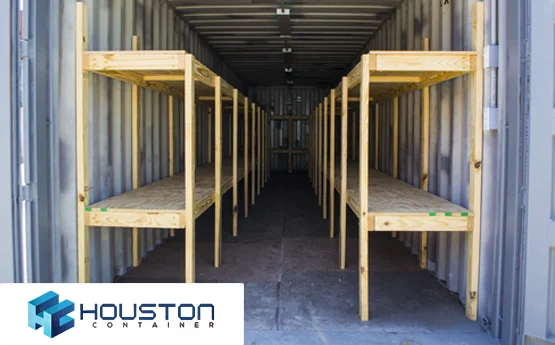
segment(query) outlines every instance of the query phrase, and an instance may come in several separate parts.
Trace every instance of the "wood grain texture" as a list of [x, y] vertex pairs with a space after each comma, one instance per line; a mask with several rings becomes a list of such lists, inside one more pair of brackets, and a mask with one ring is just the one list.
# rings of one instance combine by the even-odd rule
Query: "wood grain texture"
[[[180, 173], [175, 175], [140, 187], [140, 188], [97, 202], [87, 207], [87, 212], [109, 213], [113, 212], [142, 213], [146, 214], [155, 212], [164, 213], [173, 213], [185, 210], [185, 191], [184, 174]], [[196, 168], [195, 188], [194, 197], [197, 203], [195, 214], [195, 218], [200, 216], [207, 208], [201, 204], [208, 201], [210, 207], [214, 201], [215, 183], [214, 174], [215, 164], [207, 164]], [[222, 160], [222, 195], [233, 187], [233, 170], [231, 157], [224, 157]], [[244, 176], [243, 169], [243, 157], [238, 157], [237, 172], [238, 180]], [[117, 225], [124, 227], [133, 227], [129, 225]], [[93, 226], [99, 226], [92, 224], [87, 224]]]

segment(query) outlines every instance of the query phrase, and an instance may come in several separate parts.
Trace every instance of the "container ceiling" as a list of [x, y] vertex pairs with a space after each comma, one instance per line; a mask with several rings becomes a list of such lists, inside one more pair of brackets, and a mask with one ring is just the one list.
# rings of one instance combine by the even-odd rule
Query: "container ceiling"
[[[189, 25], [203, 37], [244, 81], [251, 85], [298, 85], [335, 86], [348, 71], [349, 65], [375, 31], [401, 1], [399, 0], [242, 0], [215, 1], [205, 0], [169, 0], [169, 2]], [[284, 52], [284, 48], [291, 48], [291, 53]]]

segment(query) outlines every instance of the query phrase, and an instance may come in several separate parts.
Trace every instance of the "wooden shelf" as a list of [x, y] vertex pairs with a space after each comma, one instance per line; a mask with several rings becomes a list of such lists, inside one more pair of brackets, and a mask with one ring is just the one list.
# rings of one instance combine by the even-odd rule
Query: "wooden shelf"
[[[394, 178], [373, 169], [369, 169], [368, 190], [368, 231], [470, 231], [472, 213], [466, 209], [453, 203]], [[347, 193], [347, 203], [353, 212], [360, 218], [359, 167], [358, 163], [351, 160], [348, 164]], [[335, 175], [335, 189], [340, 192], [341, 180], [340, 164], [336, 164]]]
[[[83, 51], [84, 70], [157, 91], [180, 98], [184, 98], [185, 61], [186, 51], [146, 51]], [[193, 64], [195, 85], [195, 93], [199, 101], [214, 101], [215, 78], [217, 75], [201, 63], [195, 59]], [[233, 87], [222, 78], [221, 83], [222, 101], [231, 101], [233, 96]], [[239, 103], [243, 103], [245, 97], [239, 93]]]
[[[446, 51], [372, 51], [368, 53], [370, 60], [370, 75], [371, 101], [378, 102], [395, 98], [413, 91], [446, 81], [471, 72], [476, 69], [476, 59], [477, 53], [473, 51], [454, 52]], [[353, 102], [359, 99], [359, 88], [354, 88], [361, 83], [362, 67], [362, 61], [348, 74], [349, 97]], [[341, 83], [336, 89], [336, 94], [341, 100]]]
[[[91, 226], [138, 228], [185, 229], [185, 194], [184, 175], [182, 173], [143, 186], [139, 188], [90, 205], [86, 209], [86, 225]], [[215, 202], [214, 164], [208, 164], [196, 168], [195, 189], [195, 214], [198, 218]], [[232, 174], [232, 160], [229, 156], [222, 160], [222, 195], [232, 188], [233, 181]], [[238, 158], [238, 181], [242, 180], [244, 176], [243, 172], [244, 160]]]

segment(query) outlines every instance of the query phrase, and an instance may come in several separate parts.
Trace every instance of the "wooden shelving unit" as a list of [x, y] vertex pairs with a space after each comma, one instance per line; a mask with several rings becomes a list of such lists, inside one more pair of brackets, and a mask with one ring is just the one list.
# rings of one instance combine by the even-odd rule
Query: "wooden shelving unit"
[[[473, 9], [473, 42], [472, 51], [451, 52], [439, 51], [373, 51], [363, 55], [360, 62], [315, 110], [310, 119], [310, 165], [309, 174], [319, 200], [324, 209], [323, 216], [327, 217], [327, 182], [340, 193], [340, 267], [345, 268], [346, 210], [347, 204], [359, 218], [359, 303], [361, 320], [369, 320], [368, 300], [368, 231], [421, 231], [420, 267], [426, 268], [427, 256], [427, 231], [467, 231], [467, 271], [466, 314], [469, 319], [476, 320], [477, 316], [480, 232], [482, 139], [483, 73], [483, 24], [484, 20], [483, 3], [477, 2]], [[429, 86], [467, 74], [471, 77], [470, 156], [469, 208], [467, 209], [428, 193], [429, 107]], [[422, 90], [422, 141], [421, 182], [418, 188], [397, 180], [398, 158], [398, 97], [416, 90]], [[369, 137], [370, 102], [374, 103], [376, 122], [379, 118], [379, 103], [388, 100], [393, 100], [393, 177], [370, 168]], [[347, 162], [347, 140], [348, 102], [359, 101], [359, 149], [357, 161]], [[341, 140], [340, 161], [335, 163], [335, 102], [341, 102], [340, 124], [341, 128]], [[330, 220], [330, 237], [334, 236], [333, 192], [329, 194]], [[375, 147], [373, 166], [378, 170], [378, 130], [374, 133]], [[423, 47], [427, 50], [429, 42], [425, 39]]]
[[[233, 236], [238, 234], [238, 182], [244, 178], [245, 200], [245, 216], [248, 215], [248, 174], [252, 171], [252, 203], [254, 204], [254, 179], [257, 178], [259, 194], [261, 180], [266, 181], [269, 174], [262, 162], [268, 158], [268, 145], [263, 145], [260, 140], [266, 133], [260, 122], [261, 113], [260, 108], [243, 96], [240, 92], [185, 51], [139, 51], [139, 37], [133, 36], [133, 51], [87, 51], [87, 10], [85, 4], [79, 1], [76, 5], [76, 68], [78, 72], [76, 76], [77, 170], [79, 282], [89, 282], [89, 227], [120, 227], [133, 229], [133, 265], [138, 266], [141, 260], [139, 237], [139, 228], [153, 228], [168, 229], [185, 231], [185, 272], [186, 282], [195, 282], [195, 219], [211, 206], [215, 205], [215, 267], [221, 265], [221, 230], [222, 195], [231, 189], [233, 193]], [[133, 190], [89, 205], [88, 160], [88, 73], [95, 73], [132, 84], [132, 140]], [[168, 94], [169, 114], [169, 155], [170, 177], [142, 186], [140, 182], [140, 92], [142, 87]], [[214, 102], [214, 160], [209, 164], [196, 167], [195, 104], [199, 102]], [[184, 101], [185, 172], [174, 175], [173, 108], [175, 97]], [[232, 154], [229, 159], [222, 156], [222, 105], [223, 101], [231, 101], [233, 110], [232, 137]], [[244, 152], [238, 153], [238, 128], [240, 104], [243, 105], [245, 143]], [[252, 138], [252, 148], [247, 145]]]

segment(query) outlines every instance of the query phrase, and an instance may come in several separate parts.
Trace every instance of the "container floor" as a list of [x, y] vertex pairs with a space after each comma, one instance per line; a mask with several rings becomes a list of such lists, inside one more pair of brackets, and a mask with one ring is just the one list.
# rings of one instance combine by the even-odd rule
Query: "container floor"
[[[231, 192], [224, 196], [222, 262], [221, 268], [213, 268], [213, 209], [209, 210], [197, 220], [196, 267], [196, 282], [240, 282], [245, 284], [245, 344], [404, 344], [493, 344], [497, 343], [478, 324], [465, 318], [464, 309], [460, 302], [428, 272], [420, 269], [415, 256], [389, 233], [370, 233], [370, 321], [360, 322], [358, 315], [357, 235], [357, 218], [350, 210], [348, 219], [347, 270], [338, 270], [338, 239], [329, 239], [329, 221], [322, 218], [322, 209], [319, 205], [306, 173], [289, 174], [273, 172], [268, 183], [257, 198], [255, 206], [249, 205], [249, 218], [243, 218], [243, 195], [239, 198], [240, 206], [239, 237], [231, 237]], [[117, 278], [115, 282], [184, 282], [184, 257], [183, 232], [178, 232], [175, 238], [168, 240], [150, 253], [140, 266]]]

